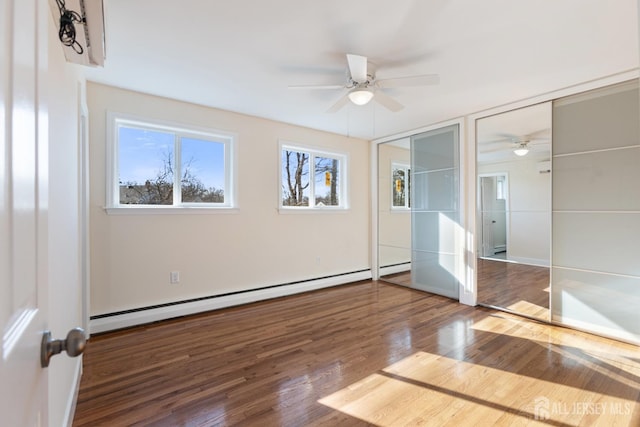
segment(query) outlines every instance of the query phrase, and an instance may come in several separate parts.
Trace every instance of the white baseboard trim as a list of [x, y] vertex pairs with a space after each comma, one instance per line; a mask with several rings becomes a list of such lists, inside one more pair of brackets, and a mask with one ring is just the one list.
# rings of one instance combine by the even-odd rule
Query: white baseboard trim
[[557, 315], [552, 315], [552, 323], [585, 332], [633, 344], [640, 345], [640, 336], [633, 333], [622, 330], [610, 328], [582, 321], [564, 317]]
[[410, 263], [396, 265], [385, 267], [380, 267], [379, 272], [380, 276], [381, 276], [400, 273], [408, 271], [412, 270], [411, 269], [411, 263], [409, 262]]
[[304, 282], [268, 288], [194, 301], [130, 312], [90, 320], [90, 333], [100, 333], [177, 317], [239, 305], [280, 297], [354, 282], [371, 279], [371, 270], [358, 272], [318, 279], [313, 279]]
[[540, 266], [549, 267], [551, 262], [547, 259], [540, 259], [521, 257], [515, 257], [509, 256], [508, 261], [516, 262], [518, 263], [536, 266]]
[[76, 364], [73, 381], [74, 389], [70, 396], [66, 409], [63, 426], [72, 427], [73, 422], [75, 414], [76, 406], [79, 392], [82, 373], [82, 366], [83, 360], [82, 356], [75, 358]]

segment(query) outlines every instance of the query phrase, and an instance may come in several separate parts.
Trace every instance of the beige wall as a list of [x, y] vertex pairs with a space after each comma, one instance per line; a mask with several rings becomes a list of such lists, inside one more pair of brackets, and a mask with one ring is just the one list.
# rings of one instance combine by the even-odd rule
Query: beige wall
[[[96, 315], [166, 303], [247, 290], [356, 271], [370, 268], [370, 247], [369, 144], [365, 141], [125, 90], [88, 82], [87, 87], [90, 117], [91, 219], [91, 314]], [[110, 215], [105, 212], [106, 118], [107, 111], [130, 114], [141, 117], [232, 132], [237, 135], [237, 200], [239, 211], [232, 213], [193, 214]], [[349, 157], [350, 208], [347, 212], [284, 214], [278, 212], [279, 168], [279, 140], [346, 153]], [[171, 285], [168, 279], [172, 270], [180, 271], [181, 284]]]

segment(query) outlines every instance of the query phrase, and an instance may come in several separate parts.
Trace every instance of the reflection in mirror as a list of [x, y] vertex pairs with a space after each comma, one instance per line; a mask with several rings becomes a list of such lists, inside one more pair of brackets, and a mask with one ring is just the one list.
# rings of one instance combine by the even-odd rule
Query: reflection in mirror
[[409, 285], [411, 281], [411, 214], [410, 185], [410, 138], [406, 138], [378, 144], [378, 173], [379, 239], [379, 270], [380, 278], [392, 283], [404, 285]]
[[551, 103], [544, 103], [476, 120], [477, 160], [477, 284], [479, 304], [500, 308], [543, 320], [549, 320], [549, 285], [551, 206]]

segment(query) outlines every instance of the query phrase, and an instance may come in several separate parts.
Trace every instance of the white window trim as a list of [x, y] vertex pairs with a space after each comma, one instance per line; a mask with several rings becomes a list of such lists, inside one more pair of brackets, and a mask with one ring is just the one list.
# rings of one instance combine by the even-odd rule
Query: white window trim
[[[391, 167], [391, 177], [393, 181], [393, 173], [395, 169], [405, 169], [405, 201], [408, 202], [409, 198], [409, 193], [410, 189], [408, 186], [410, 181], [409, 177], [410, 171], [410, 166], [404, 163], [392, 162]], [[390, 196], [391, 205], [390, 207], [392, 212], [410, 212], [411, 208], [406, 204], [403, 206], [394, 206], [393, 201], [394, 192], [393, 189], [394, 182], [392, 181], [390, 188], [391, 195]]]
[[[106, 146], [107, 150], [106, 163], [106, 200], [105, 209], [108, 214], [179, 214], [183, 213], [196, 214], [223, 213], [233, 213], [238, 211], [237, 198], [237, 134], [220, 130], [142, 117], [116, 112], [108, 111], [106, 125]], [[170, 206], [166, 205], [159, 206], [151, 205], [123, 205], [119, 203], [118, 156], [118, 137], [117, 126], [123, 124], [139, 128], [176, 133], [180, 136], [222, 142], [225, 148], [225, 186], [224, 191], [225, 203], [221, 204], [203, 203], [181, 203], [180, 198], [180, 191], [174, 191], [174, 204]], [[179, 139], [176, 144], [175, 163], [180, 162], [180, 144]], [[174, 180], [180, 180], [179, 176], [175, 175]], [[179, 182], [177, 188], [180, 189]]]
[[[349, 202], [348, 179], [348, 165], [349, 157], [348, 153], [328, 150], [288, 141], [280, 141], [278, 153], [278, 199], [277, 203], [279, 212], [283, 214], [294, 213], [343, 213], [350, 209]], [[287, 150], [303, 152], [327, 158], [334, 158], [339, 160], [339, 170], [338, 175], [340, 179], [339, 197], [341, 201], [341, 206], [317, 206], [313, 205], [305, 206], [283, 206], [282, 172], [283, 168], [282, 157], [283, 150]], [[315, 180], [310, 174], [309, 183], [310, 202], [311, 196], [315, 197]]]

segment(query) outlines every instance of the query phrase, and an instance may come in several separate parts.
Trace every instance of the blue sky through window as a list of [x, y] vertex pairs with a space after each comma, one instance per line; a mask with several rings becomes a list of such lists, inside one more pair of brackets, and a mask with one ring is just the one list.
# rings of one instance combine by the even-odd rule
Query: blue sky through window
[[169, 133], [124, 127], [119, 127], [119, 179], [120, 183], [144, 184], [146, 180], [155, 180], [159, 171], [163, 170], [164, 161], [169, 154], [174, 160], [174, 135]]
[[[175, 137], [173, 133], [127, 127], [123, 126], [119, 128], [119, 182], [142, 185], [148, 180], [152, 181], [156, 179], [160, 171], [164, 170], [165, 162], [170, 158], [173, 166], [175, 162]], [[188, 164], [191, 174], [197, 178], [208, 188], [224, 189], [224, 162], [225, 158], [224, 144], [187, 137], [181, 139], [182, 147], [182, 167]]]
[[182, 170], [184, 174], [185, 167], [189, 167], [191, 174], [199, 179], [207, 189], [211, 188], [224, 189], [224, 144], [190, 138], [182, 138], [181, 142], [182, 146]]

